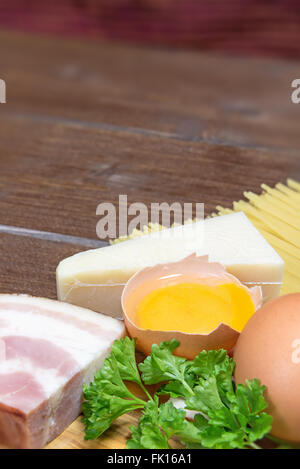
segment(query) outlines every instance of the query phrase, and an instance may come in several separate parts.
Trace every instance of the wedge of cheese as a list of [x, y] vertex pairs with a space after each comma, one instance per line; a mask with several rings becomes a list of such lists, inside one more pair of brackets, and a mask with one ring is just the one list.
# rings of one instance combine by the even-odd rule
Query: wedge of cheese
[[160, 231], [131, 240], [102, 248], [90, 250], [79, 253], [60, 262], [57, 269], [57, 295], [60, 300], [84, 307], [116, 317], [121, 317], [121, 306], [120, 299], [124, 285], [131, 276], [142, 268], [161, 263], [174, 262], [194, 253], [198, 255], [208, 255], [210, 260], [219, 262], [226, 266], [227, 271], [235, 276], [241, 281], [250, 285], [261, 285], [263, 289], [264, 301], [268, 300], [278, 295], [281, 287], [284, 263], [280, 257], [262, 236], [242, 212], [238, 212]]

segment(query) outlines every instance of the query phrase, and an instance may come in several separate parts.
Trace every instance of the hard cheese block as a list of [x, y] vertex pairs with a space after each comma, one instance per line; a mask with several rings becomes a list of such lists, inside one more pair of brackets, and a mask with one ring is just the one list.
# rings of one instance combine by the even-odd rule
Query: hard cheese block
[[102, 248], [90, 250], [77, 254], [60, 262], [57, 269], [57, 293], [60, 300], [92, 309], [116, 317], [121, 317], [121, 306], [120, 299], [124, 285], [131, 276], [140, 269], [160, 263], [174, 262], [194, 253], [198, 255], [208, 255], [210, 261], [217, 261], [226, 266], [227, 271], [249, 285], [261, 285], [263, 289], [264, 301], [269, 300], [279, 294], [282, 281], [284, 263], [280, 257], [262, 236], [242, 212], [238, 212], [160, 231], [131, 240]]
[[113, 341], [126, 333], [122, 322], [82, 308], [52, 300], [21, 295], [1, 294], [0, 299], [0, 445], [18, 448], [40, 448], [61, 433], [80, 413], [83, 384], [91, 381], [95, 373], [102, 365], [110, 350]]

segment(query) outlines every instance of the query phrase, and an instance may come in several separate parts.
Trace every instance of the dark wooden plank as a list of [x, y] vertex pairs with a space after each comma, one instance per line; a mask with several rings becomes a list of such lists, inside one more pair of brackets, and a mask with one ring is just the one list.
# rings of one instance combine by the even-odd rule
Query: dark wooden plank
[[0, 233], [0, 293], [23, 293], [56, 299], [56, 289], [55, 272], [58, 262], [64, 258], [82, 250], [84, 247], [58, 242], [45, 241], [38, 239], [20, 236], [11, 235], [4, 233]]
[[208, 214], [217, 204], [230, 205], [232, 201], [241, 197], [244, 190], [260, 191], [260, 183], [273, 184], [288, 177], [300, 178], [300, 159], [292, 153], [285, 153], [234, 146], [216, 145], [203, 142], [188, 142], [180, 140], [120, 131], [101, 130], [48, 120], [41, 121], [33, 118], [12, 116], [2, 111], [0, 115], [0, 138], [1, 142], [0, 175], [0, 223], [2, 224], [92, 238], [96, 238], [96, 206], [105, 200], [117, 204], [119, 194], [128, 194], [128, 202], [145, 202], [149, 207], [151, 202], [204, 202]]
[[299, 123], [300, 107], [291, 102], [291, 81], [298, 77], [299, 63], [258, 59], [225, 57], [185, 51], [171, 51], [76, 40], [59, 39], [0, 32], [1, 77], [7, 80], [7, 99], [6, 110], [12, 112], [33, 113], [38, 120], [48, 116], [58, 119], [73, 119], [79, 126], [92, 125], [97, 126], [106, 125], [138, 128], [158, 132], [176, 134], [185, 139], [202, 139], [215, 140], [244, 145], [255, 145], [298, 149], [300, 145]]

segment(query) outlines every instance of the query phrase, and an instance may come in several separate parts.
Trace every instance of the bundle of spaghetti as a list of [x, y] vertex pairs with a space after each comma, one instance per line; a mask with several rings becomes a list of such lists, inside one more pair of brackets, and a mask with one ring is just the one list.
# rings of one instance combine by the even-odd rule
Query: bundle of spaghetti
[[285, 263], [285, 267], [283, 283], [281, 293], [284, 294], [300, 291], [300, 183], [288, 178], [286, 185], [278, 182], [273, 189], [265, 184], [261, 185], [263, 192], [259, 195], [252, 192], [244, 192], [244, 197], [248, 200], [241, 200], [234, 202], [232, 209], [216, 206], [216, 212], [210, 216], [217, 216], [240, 211], [244, 212], [264, 237], [273, 247], [283, 259]]

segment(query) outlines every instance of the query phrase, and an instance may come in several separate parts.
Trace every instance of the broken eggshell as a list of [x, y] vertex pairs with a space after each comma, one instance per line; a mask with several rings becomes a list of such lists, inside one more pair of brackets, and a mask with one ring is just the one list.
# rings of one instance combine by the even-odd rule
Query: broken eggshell
[[[256, 309], [258, 309], [262, 301], [262, 291], [260, 287], [247, 288], [235, 277], [227, 272], [222, 264], [208, 261], [208, 256], [197, 257], [195, 253], [180, 261], [144, 268], [133, 275], [128, 281], [123, 291], [121, 299], [124, 322], [130, 336], [137, 339], [137, 348], [146, 354], [150, 354], [152, 344], [159, 344], [164, 341], [169, 341], [175, 338], [180, 342], [180, 346], [174, 351], [176, 355], [192, 359], [203, 350], [207, 350], [224, 348], [229, 351], [233, 348], [239, 336], [240, 332], [222, 322], [208, 334], [194, 333], [188, 333], [177, 331], [166, 331], [142, 329], [135, 324], [135, 317], [138, 305], [145, 296], [152, 291], [163, 287], [185, 282], [190, 282], [213, 286], [228, 283], [233, 283], [245, 288], [251, 297]], [[170, 311], [170, 322], [172, 317]]]

